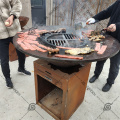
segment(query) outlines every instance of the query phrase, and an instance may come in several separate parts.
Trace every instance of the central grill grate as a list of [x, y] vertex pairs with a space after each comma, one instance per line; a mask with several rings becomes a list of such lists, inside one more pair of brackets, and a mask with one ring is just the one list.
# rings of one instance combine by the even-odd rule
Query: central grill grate
[[67, 43], [66, 42], [65, 40], [57, 40], [51, 39], [46, 41], [56, 46], [63, 46]]
[[76, 36], [72, 34], [68, 34], [58, 33], [60, 34], [55, 34], [47, 35], [47, 37], [45, 37], [46, 42], [48, 42], [48, 43], [56, 46], [69, 47], [76, 47], [74, 48], [78, 47], [81, 47], [86, 45], [87, 44], [85, 39], [83, 40]]

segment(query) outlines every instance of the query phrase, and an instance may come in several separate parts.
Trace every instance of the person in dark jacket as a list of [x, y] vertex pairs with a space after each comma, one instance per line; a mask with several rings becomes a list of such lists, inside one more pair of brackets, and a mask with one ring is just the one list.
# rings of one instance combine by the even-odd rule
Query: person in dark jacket
[[[117, 1], [105, 10], [102, 11], [93, 17], [87, 20], [87, 21], [89, 24], [93, 24], [98, 21], [104, 20], [105, 19], [110, 18], [109, 22], [107, 26], [107, 33], [115, 38], [120, 42], [120, 0], [117, 0]], [[107, 80], [107, 82], [102, 89], [103, 92], [105, 92], [109, 91], [113, 84], [114, 84], [115, 80], [118, 75], [119, 71], [120, 59], [120, 50], [116, 55], [110, 58], [110, 65], [109, 74]], [[101, 73], [103, 69], [104, 63], [107, 61], [105, 60], [101, 61], [99, 61], [96, 63], [96, 67], [94, 73], [94, 75], [90, 78], [89, 82], [91, 83], [95, 82]]]

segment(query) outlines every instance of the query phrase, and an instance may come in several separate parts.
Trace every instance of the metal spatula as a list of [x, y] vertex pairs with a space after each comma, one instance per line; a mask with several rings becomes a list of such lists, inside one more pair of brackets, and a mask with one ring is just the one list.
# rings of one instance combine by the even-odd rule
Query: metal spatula
[[86, 27], [87, 23], [86, 25], [86, 22], [78, 22], [80, 23], [76, 23], [75, 26], [75, 30], [78, 30]]

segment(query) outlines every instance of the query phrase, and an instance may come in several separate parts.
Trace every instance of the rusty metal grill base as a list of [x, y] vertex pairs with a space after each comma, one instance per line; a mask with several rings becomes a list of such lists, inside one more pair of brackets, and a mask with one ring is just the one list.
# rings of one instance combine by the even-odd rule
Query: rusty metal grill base
[[65, 68], [59, 69], [58, 67], [52, 68], [51, 67], [46, 61], [40, 60], [38, 60], [34, 62], [35, 80], [36, 100], [36, 103], [45, 110], [52, 116], [57, 120], [69, 120], [70, 117], [75, 111], [82, 102], [83, 101], [86, 89], [91, 64], [90, 63], [85, 65], [85, 67], [74, 67], [71, 69], [63, 69]]

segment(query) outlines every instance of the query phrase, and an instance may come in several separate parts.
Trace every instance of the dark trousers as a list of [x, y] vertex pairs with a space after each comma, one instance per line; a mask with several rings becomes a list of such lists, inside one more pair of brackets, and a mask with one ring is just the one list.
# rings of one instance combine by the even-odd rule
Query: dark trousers
[[[115, 56], [110, 58], [110, 65], [109, 74], [107, 79], [107, 83], [111, 85], [115, 83], [114, 82], [119, 72], [120, 58], [120, 50]], [[98, 78], [101, 73], [103, 69], [104, 63], [107, 61], [105, 60], [101, 61], [99, 61], [96, 63], [96, 67], [94, 73]]]
[[[1, 66], [3, 74], [5, 78], [10, 78], [10, 74], [9, 61], [9, 46], [10, 42], [13, 43], [13, 39], [12, 41], [13, 38], [12, 37], [5, 39], [1, 39], [0, 42], [0, 52]], [[25, 54], [21, 53], [20, 51], [16, 50], [18, 56], [19, 68], [24, 69], [25, 61]]]

